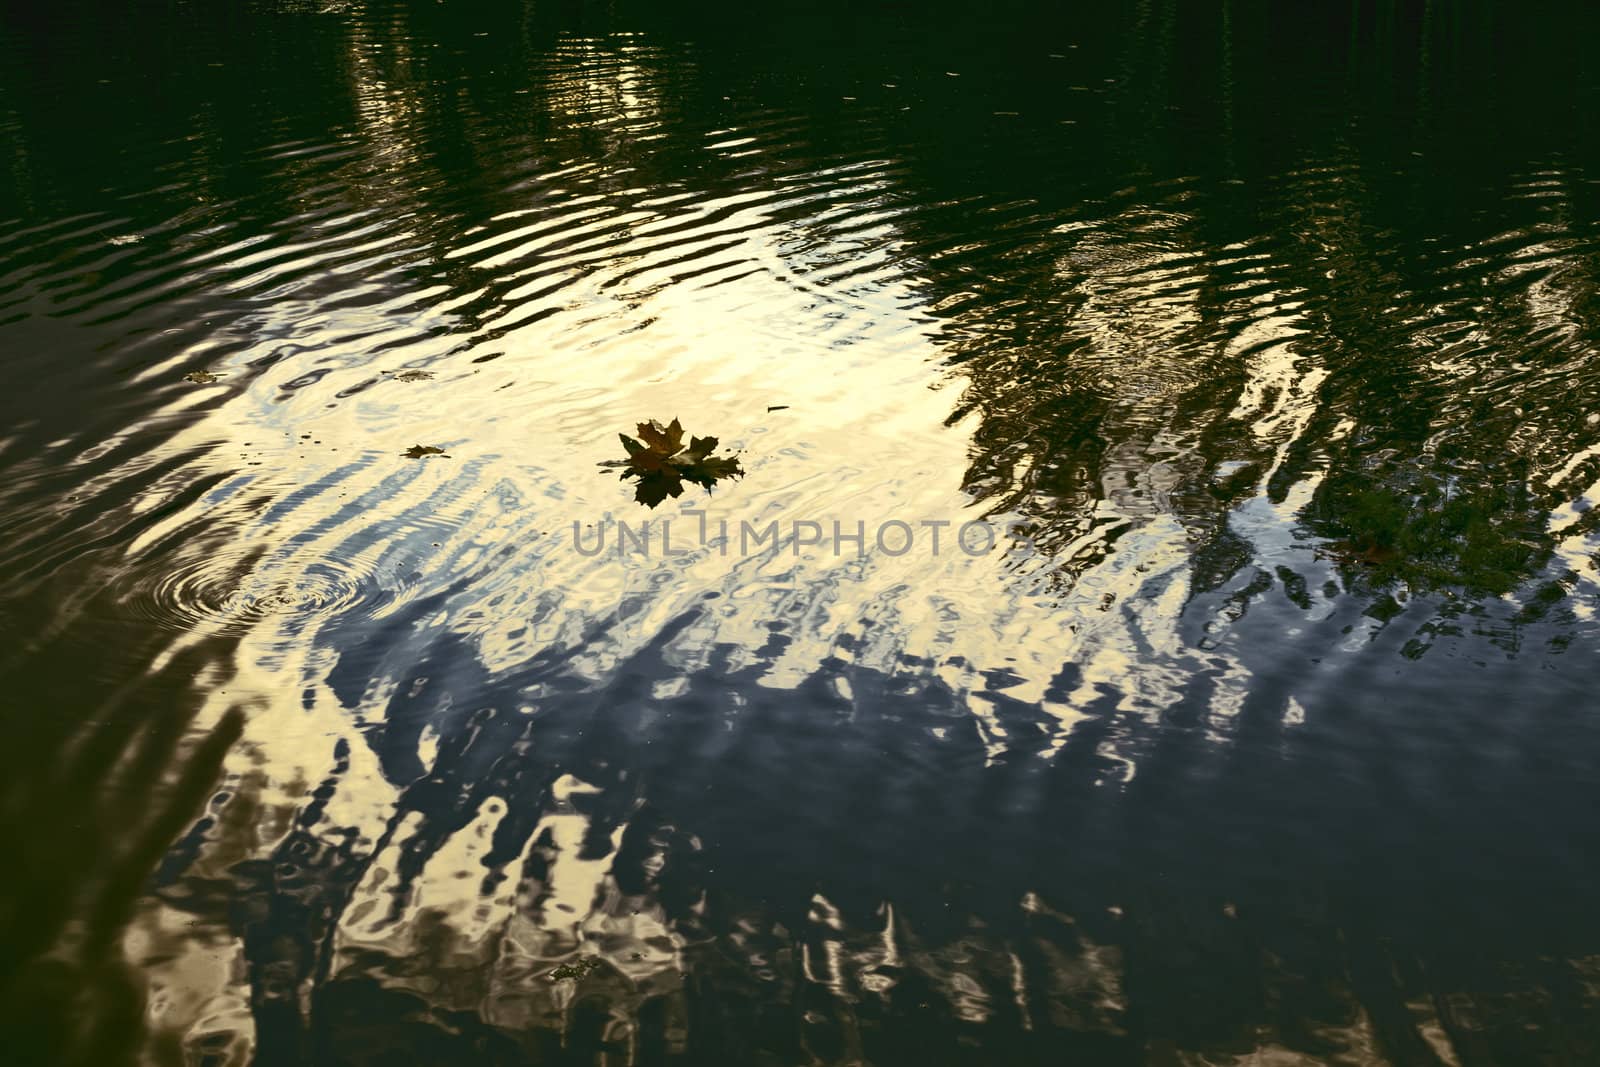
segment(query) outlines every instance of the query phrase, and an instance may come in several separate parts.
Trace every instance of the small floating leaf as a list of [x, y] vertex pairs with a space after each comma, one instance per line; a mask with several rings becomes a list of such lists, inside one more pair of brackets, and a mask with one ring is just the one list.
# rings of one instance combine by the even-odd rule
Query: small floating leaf
[[710, 490], [717, 480], [738, 476], [742, 476], [743, 472], [736, 457], [708, 457], [693, 465], [682, 469], [682, 478]]
[[637, 428], [640, 438], [651, 451], [663, 457], [671, 456], [682, 449], [683, 428], [676, 417], [666, 428], [654, 420], [647, 423], [640, 423]]
[[404, 382], [413, 382], [431, 380], [434, 376], [431, 372], [416, 370], [406, 370], [394, 374], [395, 381]]
[[444, 449], [432, 446], [424, 446], [419, 444], [412, 447], [402, 454], [409, 458], [420, 458], [432, 455], [445, 455]]
[[198, 384], [208, 384], [213, 383], [219, 380], [218, 376], [206, 371], [195, 371], [189, 373], [184, 376], [184, 380]]
[[718, 444], [717, 437], [691, 437], [687, 449], [683, 443], [684, 429], [675, 417], [672, 422], [665, 426], [654, 420], [638, 424], [639, 440], [622, 433], [618, 435], [627, 455], [626, 460], [601, 462], [601, 467], [622, 467], [621, 479], [638, 478], [635, 500], [652, 508], [667, 498], [681, 496], [685, 480], [710, 491], [718, 480], [742, 476], [744, 472], [735, 457], [712, 455]]

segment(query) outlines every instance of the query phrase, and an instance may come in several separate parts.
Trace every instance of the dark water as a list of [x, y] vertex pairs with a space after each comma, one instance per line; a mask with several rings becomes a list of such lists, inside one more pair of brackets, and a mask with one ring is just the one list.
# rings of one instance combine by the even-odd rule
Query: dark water
[[[0, 1033], [12, 1064], [1590, 1064], [1600, 1062], [1600, 734], [1595, 503], [1600, 487], [1600, 12], [1479, 2], [845, 5], [820, 7], [333, 0], [7, 3], [0, 7], [0, 812]], [[747, 476], [643, 510], [606, 462], [638, 420], [672, 418], [736, 451]], [[587, 553], [590, 538], [650, 519], [652, 551]], [[822, 544], [740, 544], [773, 520]], [[992, 546], [951, 547], [970, 520], [1002, 531]]]

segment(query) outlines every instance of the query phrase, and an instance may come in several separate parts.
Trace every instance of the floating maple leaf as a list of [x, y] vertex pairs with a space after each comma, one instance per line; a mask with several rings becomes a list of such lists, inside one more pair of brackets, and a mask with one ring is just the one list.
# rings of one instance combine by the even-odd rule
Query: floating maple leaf
[[444, 449], [433, 446], [414, 445], [401, 455], [411, 458], [420, 458], [433, 455], [445, 455]]
[[744, 475], [736, 457], [712, 455], [719, 443], [716, 437], [690, 437], [688, 445], [684, 445], [684, 429], [675, 417], [666, 427], [654, 420], [637, 424], [638, 439], [618, 434], [627, 454], [627, 459], [602, 463], [604, 467], [622, 467], [621, 479], [637, 478], [635, 499], [652, 508], [668, 497], [679, 497], [686, 481], [711, 491], [718, 480]]

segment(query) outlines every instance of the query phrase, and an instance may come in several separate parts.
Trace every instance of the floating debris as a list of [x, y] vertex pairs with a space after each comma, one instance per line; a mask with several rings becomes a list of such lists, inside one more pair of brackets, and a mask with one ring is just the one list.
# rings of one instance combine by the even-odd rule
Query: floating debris
[[444, 449], [432, 446], [424, 446], [419, 444], [413, 446], [402, 454], [408, 458], [420, 458], [432, 455], [444, 455], [446, 454]]
[[205, 371], [195, 371], [189, 373], [184, 376], [184, 380], [198, 384], [210, 384], [218, 381], [219, 377], [212, 373]]
[[548, 973], [551, 980], [558, 981], [567, 979], [580, 980], [600, 966], [600, 959], [591, 956], [582, 958], [571, 963], [561, 965]]
[[417, 370], [408, 370], [394, 373], [394, 380], [402, 382], [414, 382], [430, 380], [435, 376], [430, 372]]
[[785, 410], [789, 409], [789, 405], [771, 405], [766, 408], [768, 413], [776, 411]]
[[628, 459], [601, 463], [601, 467], [623, 467], [621, 479], [638, 478], [634, 499], [652, 508], [668, 497], [680, 497], [685, 480], [711, 491], [717, 481], [733, 477], [742, 477], [744, 473], [736, 457], [711, 455], [719, 443], [716, 437], [691, 437], [688, 447], [683, 444], [684, 430], [675, 417], [667, 427], [654, 420], [637, 424], [638, 441], [623, 433], [618, 435], [628, 454]]

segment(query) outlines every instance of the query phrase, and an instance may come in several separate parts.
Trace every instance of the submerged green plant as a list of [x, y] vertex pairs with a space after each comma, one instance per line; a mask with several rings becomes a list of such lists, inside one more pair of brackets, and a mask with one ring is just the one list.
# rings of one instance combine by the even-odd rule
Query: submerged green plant
[[590, 956], [580, 958], [570, 963], [559, 965], [549, 973], [549, 977], [554, 981], [570, 979], [575, 980], [580, 980], [585, 977], [593, 970], [600, 966], [600, 960], [595, 957]]
[[1363, 571], [1378, 582], [1400, 579], [1417, 588], [1455, 587], [1497, 595], [1513, 588], [1549, 554], [1550, 540], [1542, 525], [1543, 511], [1531, 497], [1525, 483], [1452, 485], [1437, 476], [1417, 472], [1405, 479], [1383, 480], [1359, 471], [1330, 477], [1317, 494], [1314, 522], [1334, 539], [1330, 554], [1348, 569]]
[[625, 460], [603, 462], [601, 467], [622, 467], [621, 479], [637, 479], [634, 499], [652, 508], [668, 497], [679, 497], [685, 481], [709, 490], [720, 480], [743, 476], [744, 472], [736, 457], [712, 455], [718, 444], [717, 437], [691, 437], [687, 446], [683, 443], [684, 431], [678, 419], [674, 418], [666, 427], [654, 420], [637, 424], [638, 439], [618, 434], [628, 456]]

